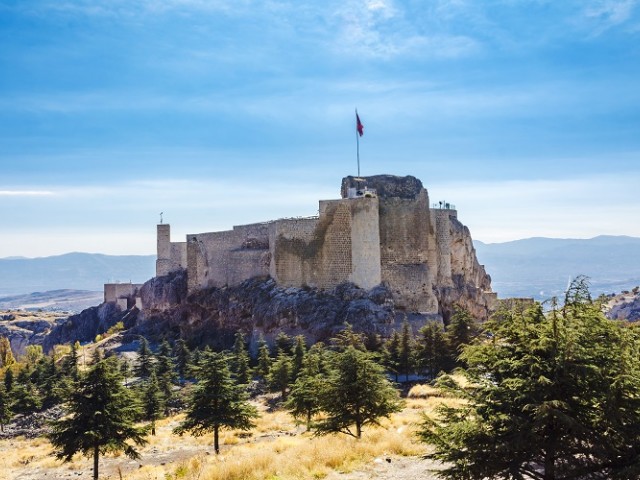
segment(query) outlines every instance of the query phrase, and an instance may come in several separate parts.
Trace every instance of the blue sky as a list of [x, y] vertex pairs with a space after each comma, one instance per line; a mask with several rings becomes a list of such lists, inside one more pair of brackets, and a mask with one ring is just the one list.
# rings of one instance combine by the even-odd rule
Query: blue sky
[[457, 205], [459, 217], [476, 239], [491, 242], [538, 236], [584, 238], [605, 234], [640, 236], [640, 2], [636, 0], [359, 0], [323, 1], [177, 0], [0, 0], [0, 256], [39, 256], [79, 251], [125, 254], [154, 253], [158, 212], [171, 224], [174, 241], [186, 234], [230, 228], [234, 224], [316, 214], [318, 198], [338, 198], [340, 178], [356, 171], [354, 107], [358, 109], [366, 130], [360, 144], [363, 175], [382, 173], [416, 176], [423, 181], [433, 202], [444, 199]]

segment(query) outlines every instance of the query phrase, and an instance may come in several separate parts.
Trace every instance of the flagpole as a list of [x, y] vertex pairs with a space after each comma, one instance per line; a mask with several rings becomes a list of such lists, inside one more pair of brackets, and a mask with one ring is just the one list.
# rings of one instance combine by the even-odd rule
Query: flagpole
[[[356, 128], [355, 133], [356, 133], [357, 147], [357, 176], [360, 177], [360, 166], [359, 147], [359, 133], [358, 128]], [[357, 108], [355, 111], [356, 115], [356, 119], [358, 118], [357, 113]]]

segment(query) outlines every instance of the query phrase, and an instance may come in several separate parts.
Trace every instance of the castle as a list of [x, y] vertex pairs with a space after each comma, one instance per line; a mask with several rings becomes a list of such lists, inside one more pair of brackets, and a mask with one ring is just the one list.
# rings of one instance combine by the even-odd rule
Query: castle
[[[396, 307], [409, 311], [435, 315], [442, 314], [442, 302], [457, 303], [485, 317], [495, 301], [495, 294], [491, 291], [490, 278], [477, 260], [468, 229], [458, 221], [456, 207], [444, 201], [430, 206], [428, 193], [419, 180], [411, 176], [378, 175], [358, 178], [350, 176], [342, 179], [341, 199], [320, 200], [318, 217], [283, 219], [235, 227], [228, 231], [188, 234], [185, 242], [171, 242], [169, 224], [157, 224], [157, 253], [156, 276], [163, 276], [179, 269], [186, 269], [189, 292], [208, 287], [233, 286], [255, 276], [270, 276], [282, 287], [300, 287], [307, 286], [328, 289], [345, 282], [351, 282], [364, 289], [370, 289], [384, 282], [391, 290]], [[105, 285], [105, 301], [117, 301], [124, 307], [133, 305], [139, 285], [124, 284], [120, 286]], [[122, 299], [129, 297], [128, 305]]]

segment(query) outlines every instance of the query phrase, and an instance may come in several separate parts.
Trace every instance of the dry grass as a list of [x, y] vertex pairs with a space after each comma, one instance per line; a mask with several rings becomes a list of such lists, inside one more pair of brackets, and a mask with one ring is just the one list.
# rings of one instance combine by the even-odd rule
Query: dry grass
[[[290, 480], [324, 478], [333, 471], [348, 472], [357, 469], [379, 457], [392, 456], [416, 456], [425, 452], [426, 447], [417, 440], [415, 432], [422, 419], [422, 413], [431, 413], [438, 403], [456, 401], [448, 398], [430, 397], [426, 399], [410, 397], [402, 411], [383, 421], [381, 427], [365, 427], [362, 439], [358, 440], [341, 434], [317, 437], [297, 425], [290, 415], [282, 411], [267, 412], [263, 406], [256, 428], [250, 432], [224, 431], [221, 436], [221, 455], [213, 455], [212, 435], [195, 438], [188, 435], [179, 437], [172, 434], [172, 430], [183, 417], [179, 416], [157, 422], [157, 436], [148, 438], [149, 444], [139, 451], [143, 457], [135, 462], [123, 456], [100, 458], [101, 479], [120, 480], [265, 480]], [[15, 439], [0, 441], [0, 480], [15, 479], [34, 480], [42, 478], [64, 478], [71, 472], [89, 474], [93, 460], [76, 455], [71, 463], [62, 464], [51, 455], [52, 448], [45, 439], [30, 440]]]

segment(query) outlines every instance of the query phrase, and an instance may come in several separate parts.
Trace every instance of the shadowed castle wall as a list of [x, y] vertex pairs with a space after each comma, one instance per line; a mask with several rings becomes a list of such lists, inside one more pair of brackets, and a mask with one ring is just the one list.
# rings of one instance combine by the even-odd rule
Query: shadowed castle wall
[[274, 222], [271, 235], [272, 257], [271, 276], [280, 284], [287, 286], [298, 286], [307, 285], [322, 288], [330, 288], [346, 281], [351, 281], [364, 288], [371, 288], [380, 283], [378, 204], [376, 197], [356, 199], [320, 201], [320, 214], [318, 219], [282, 220]]
[[231, 231], [191, 234], [187, 236], [187, 259], [188, 281], [190, 290], [207, 287], [222, 287], [228, 285], [235, 285], [249, 278], [257, 276], [265, 276], [269, 274], [270, 255], [269, 248], [269, 223], [235, 226]]

